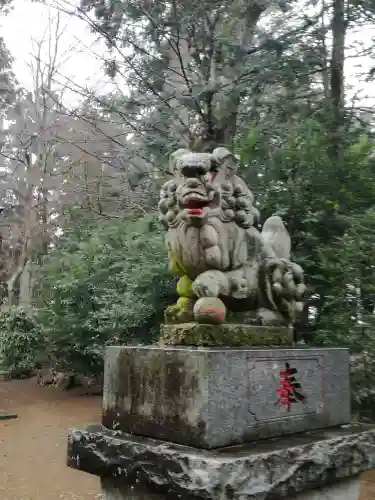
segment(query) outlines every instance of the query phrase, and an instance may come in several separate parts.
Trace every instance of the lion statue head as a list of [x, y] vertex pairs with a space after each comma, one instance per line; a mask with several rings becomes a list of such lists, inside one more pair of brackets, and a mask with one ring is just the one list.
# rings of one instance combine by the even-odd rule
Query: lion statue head
[[236, 174], [238, 167], [239, 158], [225, 148], [219, 147], [211, 153], [195, 153], [185, 149], [180, 149], [171, 155], [170, 162], [170, 173], [174, 178], [164, 184], [161, 190], [159, 203], [160, 219], [166, 228], [175, 228], [182, 224], [201, 226], [210, 218], [218, 218], [222, 223], [233, 222], [243, 228], [248, 228], [255, 224], [259, 217], [259, 212], [253, 205], [253, 194], [243, 181]]

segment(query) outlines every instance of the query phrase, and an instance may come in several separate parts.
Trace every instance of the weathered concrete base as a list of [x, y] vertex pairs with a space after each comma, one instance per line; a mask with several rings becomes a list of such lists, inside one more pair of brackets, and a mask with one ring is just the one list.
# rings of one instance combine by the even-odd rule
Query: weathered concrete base
[[375, 426], [353, 425], [325, 431], [314, 431], [293, 436], [261, 441], [244, 446], [233, 447], [212, 451], [196, 449], [107, 430], [100, 426], [94, 426], [85, 430], [72, 430], [69, 437], [68, 463], [71, 467], [106, 478], [103, 485], [106, 500], [192, 500], [198, 498], [209, 500], [232, 500], [236, 498], [243, 500], [279, 500], [284, 499], [307, 500], [357, 500], [356, 495], [359, 487], [356, 479], [363, 472], [375, 467]]
[[[160, 347], [146, 346], [138, 347], [121, 346], [108, 348], [105, 363], [103, 406], [103, 425], [107, 428], [205, 449], [210, 449], [253, 441], [270, 437], [345, 424], [350, 422], [349, 356], [347, 349], [293, 348], [262, 349], [246, 348], [226, 348]], [[295, 390], [283, 390], [284, 384], [297, 384]]]
[[[360, 478], [344, 481], [338, 483], [324, 488], [320, 488], [309, 492], [308, 491], [293, 497], [288, 497], [288, 500], [360, 500]], [[119, 486], [117, 481], [109, 479], [103, 479], [101, 483], [103, 500], [167, 500], [168, 496], [164, 494], [153, 494], [147, 489], [137, 486], [123, 485]], [[182, 500], [188, 500], [185, 496]]]
[[269, 327], [243, 324], [221, 324], [217, 325], [192, 323], [172, 324], [165, 324], [160, 326], [160, 345], [179, 345], [208, 347], [212, 346], [216, 347], [225, 346], [225, 347], [252, 346], [270, 347], [275, 346], [293, 346], [293, 329], [286, 327]]

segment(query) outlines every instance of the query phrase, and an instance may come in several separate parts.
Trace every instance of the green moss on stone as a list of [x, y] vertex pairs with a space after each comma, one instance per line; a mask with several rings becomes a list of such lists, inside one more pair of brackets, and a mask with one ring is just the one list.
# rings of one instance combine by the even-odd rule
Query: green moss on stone
[[161, 326], [161, 332], [159, 342], [160, 345], [178, 345], [210, 347], [261, 346], [293, 346], [293, 333], [291, 328], [283, 327], [271, 327], [240, 324], [226, 324], [216, 325], [192, 323], [183, 323], [181, 324], [165, 324]]

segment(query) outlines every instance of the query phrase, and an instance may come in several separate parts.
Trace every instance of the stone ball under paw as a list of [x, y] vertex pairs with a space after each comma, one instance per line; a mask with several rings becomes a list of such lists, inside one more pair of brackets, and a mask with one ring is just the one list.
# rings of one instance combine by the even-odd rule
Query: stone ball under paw
[[213, 297], [203, 297], [198, 299], [194, 306], [194, 310], [193, 311], [195, 319], [198, 323], [219, 324], [224, 322], [226, 317], [226, 308], [223, 302], [219, 298]]

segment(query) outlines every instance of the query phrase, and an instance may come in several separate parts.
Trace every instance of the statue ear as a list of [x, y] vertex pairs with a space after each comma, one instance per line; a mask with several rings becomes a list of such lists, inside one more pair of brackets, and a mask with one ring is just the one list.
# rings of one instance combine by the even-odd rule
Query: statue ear
[[239, 156], [237, 155], [233, 155], [227, 165], [227, 173], [229, 176], [233, 176], [237, 173], [239, 165]]
[[217, 163], [219, 165], [217, 169], [220, 178], [228, 180], [234, 177], [237, 171], [240, 158], [238, 154], [234, 154], [227, 149], [222, 147], [219, 147], [214, 150], [212, 154], [214, 159]]
[[220, 177], [226, 180], [226, 181], [230, 181], [233, 182], [236, 176], [238, 168], [238, 163], [234, 157], [235, 156], [231, 156], [229, 157], [228, 157], [223, 160], [219, 169], [220, 175]]
[[172, 175], [181, 174], [179, 173], [177, 168], [179, 159], [183, 156], [190, 153], [190, 150], [184, 148], [180, 148], [171, 154], [169, 158], [169, 171]]

